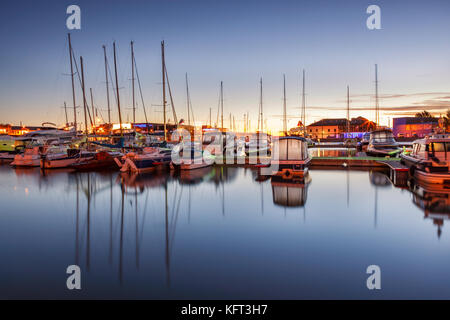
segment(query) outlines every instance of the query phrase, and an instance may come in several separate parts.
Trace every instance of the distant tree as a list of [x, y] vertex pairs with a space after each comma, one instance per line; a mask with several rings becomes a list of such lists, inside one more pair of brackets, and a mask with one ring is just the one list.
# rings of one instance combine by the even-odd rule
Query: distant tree
[[415, 116], [419, 118], [434, 118], [431, 113], [427, 112], [429, 111], [424, 110], [424, 111], [416, 113], [416, 115]]
[[450, 126], [450, 109], [448, 109], [446, 115], [444, 115], [444, 124], [446, 128], [449, 128]]

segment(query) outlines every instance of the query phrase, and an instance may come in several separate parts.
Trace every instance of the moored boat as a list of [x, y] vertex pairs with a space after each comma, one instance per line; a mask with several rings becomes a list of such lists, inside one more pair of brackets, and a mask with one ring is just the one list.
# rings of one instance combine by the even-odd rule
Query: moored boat
[[276, 169], [272, 169], [272, 175], [281, 177], [285, 179], [302, 179], [307, 175], [309, 166], [311, 159], [308, 152], [308, 147], [306, 139], [302, 137], [287, 136], [285, 137], [281, 137], [274, 141], [271, 163], [271, 167], [276, 167]]
[[439, 135], [417, 140], [413, 142], [412, 152], [400, 154], [401, 162], [410, 168], [410, 174], [420, 181], [428, 183], [443, 184], [450, 184], [450, 174], [449, 170], [450, 166], [450, 135]]
[[83, 159], [77, 162], [73, 163], [70, 167], [75, 169], [79, 171], [100, 170], [104, 170], [108, 169], [117, 168], [116, 164], [115, 159], [121, 157], [123, 153], [111, 151], [98, 151], [93, 158]]
[[388, 129], [382, 129], [376, 130], [371, 132], [369, 142], [367, 147], [366, 154], [370, 156], [391, 157], [398, 155], [401, 151], [397, 143], [394, 138], [392, 131]]
[[45, 153], [46, 151], [46, 147], [44, 146], [28, 146], [30, 147], [26, 147], [23, 153], [16, 154], [12, 163], [11, 161], [11, 166], [16, 167], [39, 167], [40, 165], [41, 155]]
[[93, 159], [95, 155], [95, 151], [91, 151], [79, 149], [55, 149], [54, 152], [48, 152], [42, 155], [40, 162], [40, 167], [43, 169], [48, 169], [67, 168], [78, 162]]
[[21, 141], [14, 140], [14, 139], [8, 136], [0, 138], [0, 161], [10, 161], [14, 160], [15, 155], [20, 153], [22, 152], [24, 147], [25, 147]]
[[150, 172], [156, 169], [157, 166], [164, 165], [169, 165], [171, 158], [171, 149], [169, 148], [148, 147], [136, 152], [130, 152], [126, 154], [121, 158], [117, 157], [113, 159], [119, 167], [121, 172], [137, 172], [139, 173]]

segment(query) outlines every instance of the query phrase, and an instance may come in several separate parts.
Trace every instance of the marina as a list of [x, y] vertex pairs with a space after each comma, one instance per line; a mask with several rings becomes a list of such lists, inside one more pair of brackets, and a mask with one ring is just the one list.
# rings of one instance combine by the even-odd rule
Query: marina
[[[383, 2], [369, 5], [356, 0], [332, 1], [289, 0], [189, 1], [79, 1], [75, 4], [21, 0], [6, 3], [1, 18], [9, 28], [3, 28], [0, 64], [0, 300], [152, 300], [145, 310], [171, 320], [191, 317], [289, 319], [278, 312], [291, 311], [297, 318], [304, 309], [291, 300], [340, 300], [427, 299], [450, 300], [450, 78], [447, 33], [450, 28], [450, 4], [440, 0]], [[290, 300], [283, 306], [274, 300]]]

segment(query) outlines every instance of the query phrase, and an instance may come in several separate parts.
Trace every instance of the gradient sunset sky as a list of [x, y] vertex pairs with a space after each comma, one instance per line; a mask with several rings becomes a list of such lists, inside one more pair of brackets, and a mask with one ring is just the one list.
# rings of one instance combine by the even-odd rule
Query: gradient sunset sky
[[[350, 85], [352, 117], [361, 115], [374, 120], [374, 63], [379, 65], [379, 90], [381, 98], [382, 124], [388, 124], [389, 119], [427, 110], [438, 115], [450, 107], [450, 0], [417, 1], [413, 0], [366, 1], [362, 0], [329, 1], [321, 0], [196, 1], [192, 0], [102, 1], [18, 1], [3, 1], [0, 5], [0, 123], [39, 125], [45, 121], [64, 124], [64, 100], [71, 107], [72, 103], [66, 21], [66, 8], [73, 3], [81, 6], [81, 30], [72, 30], [72, 44], [78, 61], [81, 54], [85, 62], [86, 87], [93, 87], [95, 105], [106, 119], [106, 95], [102, 45], [106, 44], [112, 67], [112, 44], [115, 40], [118, 50], [119, 84], [124, 121], [132, 119], [130, 41], [135, 41], [135, 54], [146, 106], [151, 121], [162, 121], [160, 40], [166, 40], [166, 61], [178, 118], [186, 118], [185, 72], [189, 74], [191, 99], [197, 124], [207, 122], [210, 108], [216, 121], [220, 81], [224, 81], [224, 123], [229, 126], [229, 113], [233, 114], [241, 128], [244, 113], [249, 112], [253, 129], [258, 121], [259, 78], [263, 76], [264, 92], [264, 116], [272, 130], [282, 129], [282, 79], [286, 73], [288, 127], [295, 126], [300, 117], [301, 70], [306, 69], [307, 124], [325, 118], [346, 117], [346, 86]], [[368, 30], [366, 26], [367, 8], [371, 3], [381, 7], [381, 30]], [[145, 121], [138, 94], [137, 121]], [[118, 119], [111, 85], [111, 97], [114, 122]], [[81, 105], [81, 90], [77, 84], [77, 104]], [[68, 118], [73, 119], [72, 108]], [[78, 118], [82, 119], [81, 107]]]

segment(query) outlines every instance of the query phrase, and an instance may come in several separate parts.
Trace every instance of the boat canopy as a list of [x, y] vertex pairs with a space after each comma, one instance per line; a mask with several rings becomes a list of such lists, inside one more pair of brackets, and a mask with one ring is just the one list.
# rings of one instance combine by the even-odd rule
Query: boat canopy
[[279, 139], [275, 140], [273, 148], [274, 152], [272, 154], [274, 158], [278, 152], [279, 160], [303, 160], [307, 159], [309, 155], [308, 152], [308, 148], [306, 139], [302, 137], [280, 137]]
[[395, 141], [393, 133], [391, 130], [384, 129], [382, 130], [377, 130], [370, 133], [370, 142], [377, 143], [395, 143]]
[[449, 139], [439, 139], [428, 138], [424, 139], [420, 139], [413, 142], [413, 148], [411, 154], [415, 157], [421, 159], [426, 160], [430, 158], [430, 156], [436, 159], [442, 160], [444, 161], [448, 159], [450, 151], [450, 143]]

